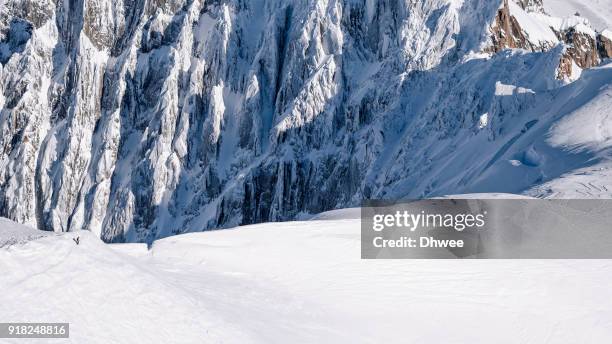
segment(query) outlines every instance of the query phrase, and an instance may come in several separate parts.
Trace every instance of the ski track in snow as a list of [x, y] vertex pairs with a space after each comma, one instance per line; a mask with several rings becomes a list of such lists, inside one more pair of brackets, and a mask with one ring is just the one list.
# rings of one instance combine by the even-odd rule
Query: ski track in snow
[[[70, 321], [71, 343], [155, 342], [196, 343], [295, 343], [334, 342], [367, 343], [412, 343], [441, 342], [451, 338], [458, 343], [602, 343], [612, 336], [612, 292], [608, 287], [612, 281], [612, 262], [603, 260], [472, 260], [465, 261], [407, 260], [360, 260], [360, 227], [356, 209], [324, 215], [325, 221], [295, 222], [255, 225], [229, 230], [187, 234], [158, 240], [149, 251], [144, 244], [104, 244], [88, 231], [55, 235], [0, 249], [0, 284], [3, 288], [0, 298], [0, 321]], [[0, 236], [6, 236], [11, 225], [6, 220], [0, 227]], [[77, 246], [72, 239], [81, 236], [81, 244]]]

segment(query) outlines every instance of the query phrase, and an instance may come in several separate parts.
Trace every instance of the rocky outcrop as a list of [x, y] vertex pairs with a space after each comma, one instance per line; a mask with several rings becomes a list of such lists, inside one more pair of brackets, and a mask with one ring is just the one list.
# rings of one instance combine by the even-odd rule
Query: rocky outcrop
[[517, 20], [510, 12], [508, 0], [504, 0], [503, 5], [498, 11], [494, 23], [491, 27], [491, 34], [492, 46], [486, 50], [496, 53], [504, 49], [512, 49], [517, 48], [533, 50], [535, 49], [530, 43]]
[[546, 21], [541, 20], [541, 18], [548, 18], [543, 12], [542, 2], [534, 1], [504, 0], [498, 10], [494, 21], [489, 29], [490, 33], [491, 44], [485, 51], [496, 53], [505, 49], [522, 49], [534, 52], [550, 50], [560, 43], [560, 39]]
[[595, 33], [585, 20], [579, 17], [563, 19], [549, 17], [544, 13], [541, 1], [512, 1], [505, 0], [499, 9], [494, 22], [490, 29], [492, 45], [485, 50], [496, 53], [502, 50], [519, 48], [535, 52], [540, 51], [547, 51], [559, 44], [565, 44], [566, 48], [561, 55], [558, 70], [557, 79], [571, 80], [580, 73], [576, 69], [587, 69], [598, 65], [605, 56], [606, 52], [602, 41], [603, 35]]
[[560, 59], [560, 64], [557, 76], [560, 79], [570, 79], [577, 72], [573, 69], [577, 67], [581, 69], [586, 69], [598, 66], [601, 60], [596, 37], [593, 32], [586, 30], [580, 30], [574, 26], [568, 29], [558, 33], [563, 41], [567, 46]]
[[599, 65], [600, 61], [599, 53], [597, 47], [597, 42], [596, 37], [589, 33], [581, 32], [575, 28], [570, 28], [562, 33], [563, 37], [563, 42], [569, 46], [566, 53], [579, 67], [584, 69], [593, 67]]
[[605, 30], [605, 31], [597, 36], [597, 44], [599, 53], [601, 58], [612, 58], [612, 32], [608, 30]]

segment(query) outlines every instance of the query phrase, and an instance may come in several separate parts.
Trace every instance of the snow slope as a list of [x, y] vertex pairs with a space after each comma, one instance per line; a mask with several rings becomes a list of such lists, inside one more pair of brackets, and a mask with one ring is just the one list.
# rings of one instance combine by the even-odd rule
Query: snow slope
[[0, 248], [11, 245], [28, 242], [28, 241], [49, 235], [52, 233], [37, 230], [30, 227], [15, 223], [5, 218], [0, 217], [0, 228], [2, 229], [0, 232]]
[[[0, 249], [1, 284], [0, 321], [71, 321], [71, 341], [76, 343], [151, 342], [200, 343], [306, 343], [321, 342], [380, 343], [427, 343], [452, 341], [456, 343], [602, 343], [612, 336], [612, 292], [608, 286], [612, 281], [612, 262], [596, 260], [577, 261], [551, 260], [432, 261], [426, 260], [370, 261], [360, 260], [359, 221], [346, 212], [325, 214], [326, 221], [296, 222], [254, 225], [230, 230], [179, 235], [155, 242], [150, 251], [142, 244], [103, 244], [91, 234], [81, 232], [56, 235]], [[75, 245], [71, 237], [81, 236], [81, 245]], [[6, 233], [6, 222], [2, 222], [0, 233]]]
[[[0, 322], [69, 322], [72, 343], [115, 343], [127, 341], [133, 343], [191, 343], [200, 338], [206, 342], [222, 342], [222, 337], [231, 332], [238, 342], [241, 338], [239, 329], [224, 324], [213, 316], [210, 311], [201, 305], [193, 293], [167, 281], [158, 271], [147, 264], [114, 251], [88, 231], [63, 235], [53, 235], [26, 243], [0, 248], [0, 284], [2, 288], [0, 295]], [[0, 228], [0, 237], [8, 234], [12, 227], [3, 221]], [[76, 245], [72, 239], [80, 236], [80, 245]]]
[[597, 30], [601, 31], [607, 28], [612, 28], [612, 2], [608, 0], [545, 0], [544, 5], [546, 12], [555, 17], [564, 17], [573, 16], [577, 11], [583, 17], [587, 18]]

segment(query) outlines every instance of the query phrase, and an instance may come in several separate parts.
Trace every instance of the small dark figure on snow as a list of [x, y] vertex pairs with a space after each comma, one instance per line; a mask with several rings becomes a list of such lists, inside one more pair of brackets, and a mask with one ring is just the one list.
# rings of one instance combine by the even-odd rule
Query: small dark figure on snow
[[77, 244], [75, 245], [79, 245], [80, 241], [80, 237], [75, 237], [77, 238], [73, 238], [73, 241]]

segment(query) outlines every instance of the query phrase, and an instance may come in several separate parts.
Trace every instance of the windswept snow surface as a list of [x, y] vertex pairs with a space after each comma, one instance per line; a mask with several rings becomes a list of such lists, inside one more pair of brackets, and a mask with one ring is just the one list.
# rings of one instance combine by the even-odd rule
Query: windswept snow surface
[[46, 236], [50, 234], [49, 232], [40, 231], [24, 225], [18, 224], [5, 218], [0, 218], [0, 248], [16, 244], [23, 243], [39, 238]]
[[524, 30], [527, 35], [529, 40], [539, 46], [548, 44], [555, 45], [559, 40], [551, 28], [545, 21], [541, 20], [538, 16], [527, 13], [523, 10], [515, 2], [509, 2], [510, 12], [513, 17], [517, 20], [520, 27]]
[[[230, 334], [238, 342], [243, 339], [239, 329], [218, 319], [198, 300], [198, 295], [169, 280], [164, 272], [157, 269], [149, 263], [116, 252], [90, 232], [83, 231], [62, 235], [55, 234], [25, 243], [6, 246], [0, 250], [0, 284], [2, 292], [0, 296], [0, 322], [69, 322], [71, 343], [177, 343], [218, 342]], [[6, 222], [1, 222], [0, 236], [7, 235]], [[72, 240], [80, 236], [79, 246]], [[20, 338], [14, 342], [24, 343]]]
[[608, 0], [544, 0], [544, 5], [546, 12], [555, 17], [563, 17], [572, 16], [578, 12], [583, 17], [587, 18], [597, 30], [602, 30], [608, 28], [612, 28], [612, 2]]
[[[360, 259], [360, 224], [353, 211], [326, 214], [325, 221], [295, 222], [254, 225], [230, 230], [187, 234], [156, 241], [150, 250], [139, 244], [104, 245], [93, 235], [83, 232], [56, 235], [0, 249], [0, 286], [0, 321], [70, 321], [71, 341], [77, 343], [218, 343], [381, 343], [519, 343], [603, 343], [612, 336], [612, 261], [545, 260], [435, 261], [425, 260], [369, 261]], [[6, 222], [2, 222], [0, 233], [6, 233]], [[81, 244], [77, 246], [72, 239], [81, 236]]]

